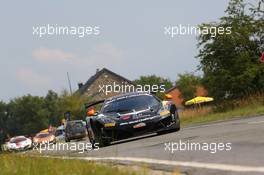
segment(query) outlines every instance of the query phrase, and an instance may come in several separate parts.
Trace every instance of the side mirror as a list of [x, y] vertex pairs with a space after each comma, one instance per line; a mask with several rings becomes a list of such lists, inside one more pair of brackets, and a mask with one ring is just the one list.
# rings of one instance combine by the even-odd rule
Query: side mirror
[[94, 116], [96, 112], [95, 111], [94, 109], [91, 109], [87, 111], [87, 116]]
[[164, 98], [167, 99], [172, 99], [172, 95], [168, 94], [165, 94]]

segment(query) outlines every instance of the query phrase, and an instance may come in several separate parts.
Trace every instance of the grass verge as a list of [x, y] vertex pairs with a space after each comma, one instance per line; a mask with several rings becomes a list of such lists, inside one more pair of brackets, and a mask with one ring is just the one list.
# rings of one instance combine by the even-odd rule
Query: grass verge
[[181, 124], [184, 125], [198, 124], [216, 121], [226, 120], [229, 119], [245, 117], [249, 116], [264, 115], [264, 106], [261, 102], [260, 104], [254, 104], [243, 106], [244, 105], [239, 106], [234, 109], [223, 112], [214, 112], [208, 108], [204, 108], [187, 110], [183, 111], [179, 113], [181, 120]]
[[0, 174], [3, 175], [34, 175], [123, 175], [146, 174], [144, 173], [136, 172], [128, 168], [122, 171], [120, 168], [108, 166], [109, 165], [98, 164], [91, 162], [79, 160], [71, 160], [52, 158], [35, 157], [31, 157], [26, 155], [8, 154], [0, 154]]

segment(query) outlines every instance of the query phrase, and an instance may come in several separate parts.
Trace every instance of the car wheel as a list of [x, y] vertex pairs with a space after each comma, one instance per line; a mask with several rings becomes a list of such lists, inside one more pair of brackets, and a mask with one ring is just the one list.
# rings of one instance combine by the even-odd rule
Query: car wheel
[[96, 132], [94, 141], [93, 145], [96, 143], [100, 144], [99, 145], [99, 147], [104, 147], [109, 146], [111, 142], [108, 140], [102, 138], [102, 135], [101, 131], [97, 130], [97, 132]]
[[87, 134], [88, 138], [91, 143], [93, 143], [94, 139], [93, 137], [93, 133], [90, 131], [88, 131]]
[[110, 142], [107, 140], [100, 138], [100, 141], [97, 143], [99, 143], [99, 147], [105, 147], [110, 145]]

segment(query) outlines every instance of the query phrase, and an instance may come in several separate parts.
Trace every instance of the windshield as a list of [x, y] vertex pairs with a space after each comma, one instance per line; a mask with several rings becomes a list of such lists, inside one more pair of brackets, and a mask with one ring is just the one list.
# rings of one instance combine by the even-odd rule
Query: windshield
[[66, 127], [66, 130], [74, 129], [78, 128], [76, 129], [80, 128], [83, 128], [84, 126], [82, 122], [80, 121], [81, 122], [77, 121], [79, 122], [73, 121], [75, 122], [69, 122]]
[[84, 126], [82, 122], [77, 122], [73, 124], [75, 125], [74, 126], [77, 128], [83, 128], [83, 126]]
[[10, 140], [10, 143], [18, 143], [26, 140], [26, 138], [24, 137], [20, 137], [18, 138], [14, 138]]
[[37, 135], [37, 138], [44, 138], [49, 136], [51, 134], [41, 134]]
[[65, 130], [56, 130], [55, 135], [56, 136], [62, 135], [64, 131]]
[[107, 103], [103, 108], [102, 111], [102, 113], [118, 112], [121, 113], [131, 112], [135, 110], [136, 111], [142, 110], [150, 108], [154, 108], [160, 105], [159, 101], [154, 97], [150, 95], [142, 95], [138, 96], [130, 97], [122, 99]]

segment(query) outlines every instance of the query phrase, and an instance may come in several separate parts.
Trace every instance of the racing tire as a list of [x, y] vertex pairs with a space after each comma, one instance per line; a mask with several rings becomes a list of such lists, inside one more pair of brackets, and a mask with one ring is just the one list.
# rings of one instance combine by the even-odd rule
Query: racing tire
[[96, 131], [94, 135], [94, 139], [92, 139], [92, 144], [95, 145], [93, 144], [98, 143], [99, 145], [99, 147], [105, 147], [110, 145], [111, 143], [111, 141], [103, 138], [103, 136], [102, 132], [98, 129], [96, 129]]
[[111, 142], [107, 140], [102, 138], [102, 135], [100, 131], [100, 135], [99, 133], [96, 137], [95, 135], [95, 142], [93, 143], [98, 143], [99, 145], [99, 147], [104, 147], [109, 146]]

